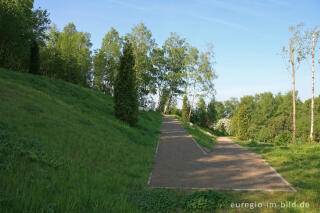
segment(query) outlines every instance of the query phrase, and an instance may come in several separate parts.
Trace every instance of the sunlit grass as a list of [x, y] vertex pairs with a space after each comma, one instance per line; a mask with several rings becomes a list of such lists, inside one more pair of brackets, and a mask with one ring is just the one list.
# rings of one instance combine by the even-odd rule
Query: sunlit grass
[[113, 114], [113, 102], [111, 97], [88, 89], [59, 80], [4, 70], [0, 69], [0, 181], [0, 212], [139, 212], [129, 201], [129, 193], [146, 187], [147, 180], [153, 164], [154, 153], [159, 135], [162, 116], [155, 112], [140, 112], [139, 122], [137, 126], [133, 128], [116, 119]]
[[243, 201], [268, 203], [295, 202], [300, 205], [303, 202], [308, 202], [310, 205], [309, 209], [305, 207], [303, 208], [299, 207], [293, 208], [269, 208], [254, 209], [264, 212], [319, 212], [320, 210], [320, 144], [314, 143], [312, 144], [308, 143], [302, 144], [276, 145], [268, 143], [263, 143], [236, 141], [241, 145], [246, 147], [261, 156], [287, 180], [298, 192], [228, 192], [227, 194], [237, 200]]
[[207, 128], [201, 127], [195, 124], [191, 125], [190, 124], [189, 122], [186, 122], [181, 119], [181, 117], [177, 116], [176, 116], [178, 120], [179, 120], [190, 135], [202, 146], [210, 150], [212, 149], [215, 143], [216, 139], [216, 137], [211, 130]]

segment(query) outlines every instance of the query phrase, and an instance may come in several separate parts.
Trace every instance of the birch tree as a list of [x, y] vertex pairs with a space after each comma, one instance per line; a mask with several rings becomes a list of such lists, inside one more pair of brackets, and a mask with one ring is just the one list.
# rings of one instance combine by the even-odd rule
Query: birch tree
[[319, 31], [317, 27], [316, 27], [305, 33], [305, 37], [304, 38], [306, 42], [304, 43], [306, 44], [305, 46], [307, 54], [311, 56], [312, 70], [312, 89], [311, 108], [311, 117], [310, 136], [310, 140], [311, 142], [314, 141], [314, 80], [315, 66], [314, 62], [315, 58], [315, 54], [318, 40], [319, 40]]
[[305, 58], [305, 54], [303, 40], [301, 34], [301, 29], [303, 28], [304, 24], [301, 23], [296, 26], [293, 26], [289, 27], [289, 31], [293, 34], [292, 35], [289, 41], [288, 47], [284, 46], [283, 45], [282, 51], [282, 55], [286, 62], [286, 67], [289, 71], [291, 68], [292, 80], [292, 86], [293, 90], [292, 91], [293, 117], [293, 131], [292, 138], [293, 144], [296, 140], [296, 101], [295, 80], [295, 74], [298, 69], [299, 65], [304, 58]]
[[208, 43], [207, 48], [204, 52], [199, 54], [198, 48], [190, 47], [187, 58], [187, 76], [188, 86], [192, 88], [190, 88], [191, 96], [192, 96], [190, 109], [189, 114], [189, 119], [190, 119], [192, 111], [196, 96], [206, 96], [209, 94], [214, 94], [214, 81], [217, 77], [214, 70], [213, 66], [214, 62], [213, 60], [214, 56], [213, 45]]
[[164, 51], [167, 62], [166, 67], [168, 73], [166, 78], [167, 84], [168, 95], [165, 104], [164, 109], [164, 113], [166, 113], [172, 98], [177, 95], [184, 93], [181, 89], [185, 84], [185, 78], [186, 74], [185, 69], [185, 65], [187, 49], [187, 44], [185, 39], [180, 37], [177, 33], [171, 33], [169, 38], [165, 42], [163, 46]]

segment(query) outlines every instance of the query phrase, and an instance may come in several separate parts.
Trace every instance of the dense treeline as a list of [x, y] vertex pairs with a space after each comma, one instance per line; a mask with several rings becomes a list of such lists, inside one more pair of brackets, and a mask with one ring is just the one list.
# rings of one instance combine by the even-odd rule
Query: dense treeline
[[[221, 103], [216, 104], [222, 106], [218, 116], [229, 118], [231, 121], [230, 133], [241, 139], [265, 142], [287, 143], [292, 141], [293, 122], [292, 111], [292, 93], [280, 94], [274, 95], [268, 92], [251, 96], [243, 96], [238, 103], [235, 98]], [[297, 97], [297, 142], [305, 142], [310, 140], [310, 128], [311, 98], [303, 102]], [[314, 141], [320, 141], [320, 96], [315, 99], [315, 128]]]
[[197, 98], [204, 95], [213, 94], [214, 88], [213, 81], [216, 77], [213, 68], [213, 62], [214, 53], [211, 45], [207, 45], [206, 49], [201, 51], [189, 44], [185, 38], [181, 38], [177, 33], [171, 33], [162, 46], [158, 45], [152, 36], [152, 32], [142, 23], [132, 27], [131, 32], [122, 36], [112, 27], [103, 39], [99, 49], [92, 51], [92, 45], [90, 39], [90, 33], [78, 31], [74, 24], [70, 23], [64, 27], [62, 31], [58, 30], [56, 26], [50, 24], [47, 10], [33, 9], [33, 1], [25, 0], [10, 1], [6, 0], [1, 0], [1, 33], [1, 38], [0, 51], [1, 55], [0, 66], [10, 69], [62, 79], [66, 81], [88, 87], [113, 96], [115, 88], [116, 79], [120, 68], [120, 59], [123, 54], [124, 42], [125, 38], [131, 43], [134, 60], [134, 70], [136, 74], [135, 82], [138, 96], [139, 106], [156, 109], [167, 114], [176, 103], [177, 97], [185, 92], [191, 100], [191, 105], [188, 109], [188, 120], [191, 116], [193, 105]]

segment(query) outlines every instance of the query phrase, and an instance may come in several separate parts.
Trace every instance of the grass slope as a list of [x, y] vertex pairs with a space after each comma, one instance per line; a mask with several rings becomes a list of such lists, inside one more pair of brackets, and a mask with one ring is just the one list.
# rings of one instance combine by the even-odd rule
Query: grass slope
[[232, 196], [237, 200], [243, 200], [251, 202], [274, 203], [281, 204], [281, 202], [291, 201], [291, 203], [295, 202], [300, 205], [303, 202], [307, 202], [311, 205], [308, 209], [307, 207], [302, 208], [298, 207], [294, 208], [274, 208], [270, 209], [264, 208], [260, 209], [256, 207], [255, 211], [259, 210], [263, 212], [320, 212], [320, 144], [316, 143], [310, 144], [302, 144], [276, 145], [268, 143], [258, 143], [254, 142], [250, 143], [236, 140], [234, 137], [233, 140], [253, 151], [261, 156], [274, 168], [290, 183], [297, 189], [298, 193], [290, 192], [234, 192], [229, 195]]
[[139, 212], [131, 204], [128, 199], [131, 192], [145, 187], [152, 165], [162, 119], [161, 114], [154, 112], [140, 112], [138, 127], [133, 128], [116, 119], [113, 114], [113, 105], [112, 98], [91, 90], [59, 80], [10, 71], [0, 68], [0, 211], [5, 212]]

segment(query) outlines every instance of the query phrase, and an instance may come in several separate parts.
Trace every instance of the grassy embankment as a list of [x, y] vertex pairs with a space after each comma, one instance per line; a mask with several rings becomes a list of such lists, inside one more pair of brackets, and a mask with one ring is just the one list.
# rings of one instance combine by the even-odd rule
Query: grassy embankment
[[181, 119], [181, 117], [176, 115], [176, 117], [181, 123], [187, 131], [192, 137], [193, 139], [197, 141], [197, 143], [209, 150], [213, 149], [213, 147], [215, 143], [217, 137], [213, 134], [213, 131], [207, 128], [201, 127], [197, 125], [193, 124], [192, 127], [189, 122], [186, 122]]
[[155, 112], [140, 112], [138, 127], [133, 128], [116, 119], [113, 114], [113, 102], [111, 97], [85, 88], [58, 80], [0, 69], [0, 212], [139, 212], [129, 201], [130, 192], [146, 187], [147, 180], [153, 164], [154, 153], [159, 135], [162, 116]]

